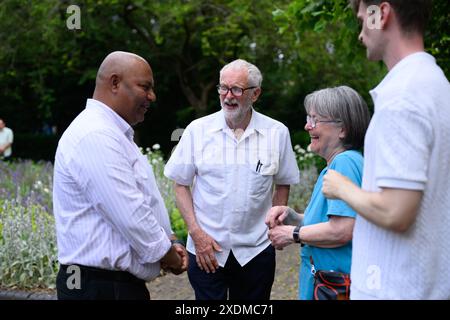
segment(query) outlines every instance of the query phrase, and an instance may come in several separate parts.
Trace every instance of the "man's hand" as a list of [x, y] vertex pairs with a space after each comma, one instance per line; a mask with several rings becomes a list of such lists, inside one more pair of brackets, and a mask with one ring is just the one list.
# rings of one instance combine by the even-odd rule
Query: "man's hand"
[[179, 248], [178, 250], [174, 245], [172, 245], [169, 250], [164, 257], [160, 260], [161, 268], [165, 270], [178, 272], [178, 271], [182, 272], [183, 262], [181, 255], [178, 252]]
[[173, 246], [176, 252], [180, 258], [182, 263], [181, 264], [180, 268], [173, 268], [169, 269], [173, 274], [178, 275], [182, 273], [187, 270], [188, 264], [188, 255], [186, 249], [182, 244], [178, 243], [174, 243]]
[[268, 233], [269, 233], [269, 239], [271, 240], [272, 244], [276, 249], [281, 250], [285, 247], [293, 243], [294, 243], [293, 235], [293, 231], [295, 228], [294, 226], [286, 225], [279, 225], [272, 228], [270, 229]]
[[289, 207], [285, 206], [273, 206], [268, 212], [266, 216], [265, 223], [269, 228], [270, 229], [274, 228], [275, 226], [283, 224], [283, 220], [287, 217]]
[[219, 268], [218, 262], [215, 256], [215, 251], [221, 252], [222, 250], [221, 248], [215, 240], [205, 232], [199, 228], [195, 232], [191, 232], [191, 236], [194, 242], [195, 247], [196, 251], [196, 261], [200, 269], [206, 271], [207, 273], [214, 272]]
[[333, 199], [342, 199], [341, 194], [346, 192], [347, 188], [352, 185], [354, 185], [352, 181], [346, 177], [342, 175], [335, 170], [329, 169], [323, 178], [322, 191], [326, 198]]

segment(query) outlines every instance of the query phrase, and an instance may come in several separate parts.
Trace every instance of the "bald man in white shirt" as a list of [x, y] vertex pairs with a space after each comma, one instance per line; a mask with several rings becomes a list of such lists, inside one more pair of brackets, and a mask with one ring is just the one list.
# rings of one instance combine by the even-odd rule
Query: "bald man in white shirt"
[[58, 247], [58, 259], [61, 264], [57, 279], [57, 289], [58, 299], [150, 299], [145, 282], [159, 275], [161, 266], [177, 274], [186, 270], [188, 261], [185, 246], [171, 242], [173, 236], [167, 211], [156, 184], [152, 168], [133, 140], [133, 126], [142, 121], [150, 103], [155, 101], [153, 73], [149, 65], [142, 57], [126, 52], [113, 52], [106, 57], [98, 70], [93, 98], [87, 101], [86, 109], [80, 113], [63, 134], [59, 142], [55, 160], [53, 197]]

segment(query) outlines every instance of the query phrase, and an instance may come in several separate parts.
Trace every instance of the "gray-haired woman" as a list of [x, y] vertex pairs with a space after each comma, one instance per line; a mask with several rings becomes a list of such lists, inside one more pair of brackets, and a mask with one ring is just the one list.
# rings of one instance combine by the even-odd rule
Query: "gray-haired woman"
[[299, 299], [305, 300], [313, 299], [313, 289], [314, 281], [311, 269], [310, 257], [312, 256], [316, 270], [332, 270], [346, 273], [350, 273], [352, 245], [351, 241], [356, 212], [341, 200], [327, 200], [321, 192], [322, 186], [322, 180], [328, 169], [333, 169], [348, 177], [356, 184], [361, 185], [362, 178], [363, 158], [360, 152], [364, 143], [364, 138], [370, 119], [370, 115], [366, 104], [362, 97], [354, 90], [346, 86], [334, 87], [313, 92], [306, 97], [304, 102], [307, 115], [305, 129], [310, 135], [311, 139], [310, 150], [327, 161], [327, 167], [322, 170], [315, 185], [312, 196], [304, 214], [298, 214], [288, 207], [278, 206], [271, 208], [266, 217], [266, 224], [270, 227], [269, 236], [274, 246], [279, 249], [296, 242], [304, 245], [301, 251], [301, 261], [299, 285]]

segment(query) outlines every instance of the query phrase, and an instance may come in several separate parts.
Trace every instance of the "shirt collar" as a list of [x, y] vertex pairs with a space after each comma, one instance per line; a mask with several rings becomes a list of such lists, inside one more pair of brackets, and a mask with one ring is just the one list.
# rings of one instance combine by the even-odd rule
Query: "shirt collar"
[[390, 84], [391, 79], [402, 73], [402, 70], [407, 67], [410, 63], [414, 63], [415, 61], [426, 60], [435, 62], [435, 58], [431, 55], [425, 52], [416, 52], [405, 57], [401, 60], [392, 68], [378, 85], [374, 89], [370, 90], [371, 97], [375, 101], [377, 97], [386, 85]]
[[98, 100], [92, 99], [87, 99], [86, 109], [94, 109], [99, 111], [105, 114], [117, 127], [120, 131], [124, 133], [127, 138], [131, 141], [133, 141], [134, 131], [132, 127], [109, 106]]
[[[265, 134], [260, 113], [256, 112], [252, 106], [252, 113], [250, 121], [245, 131], [243, 138], [251, 134], [256, 131], [261, 134]], [[212, 122], [210, 128], [207, 132], [211, 133], [219, 131], [229, 130], [230, 129], [225, 121], [225, 117], [222, 109], [216, 114], [216, 116]]]

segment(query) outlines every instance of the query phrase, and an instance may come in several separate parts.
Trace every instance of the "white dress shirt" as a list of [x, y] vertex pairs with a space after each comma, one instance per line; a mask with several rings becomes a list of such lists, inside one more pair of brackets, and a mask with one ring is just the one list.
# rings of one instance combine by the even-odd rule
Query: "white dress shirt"
[[[252, 110], [251, 120], [242, 137], [237, 140], [227, 125], [222, 111], [193, 121], [185, 130], [181, 139], [165, 168], [164, 175], [180, 184], [187, 186], [193, 185], [192, 192], [194, 208], [196, 219], [201, 228], [213, 238], [222, 248], [223, 252], [216, 252], [216, 257], [220, 266], [224, 266], [231, 250], [242, 267], [267, 247], [270, 243], [264, 221], [267, 211], [272, 207], [272, 198], [273, 184], [286, 185], [299, 183], [299, 172], [287, 127], [279, 122]], [[195, 247], [189, 235], [186, 249], [195, 255]]]
[[133, 141], [133, 129], [122, 118], [106, 105], [96, 100], [88, 99], [86, 109], [80, 113], [64, 133], [59, 142], [55, 160], [53, 198], [57, 237], [59, 262], [63, 264], [78, 264], [110, 270], [127, 271], [144, 280], [148, 280], [158, 275], [160, 270], [159, 260], [166, 254], [171, 245], [169, 236], [172, 232], [168, 215], [157, 186], [151, 166]]

